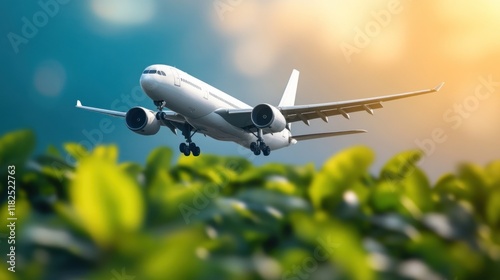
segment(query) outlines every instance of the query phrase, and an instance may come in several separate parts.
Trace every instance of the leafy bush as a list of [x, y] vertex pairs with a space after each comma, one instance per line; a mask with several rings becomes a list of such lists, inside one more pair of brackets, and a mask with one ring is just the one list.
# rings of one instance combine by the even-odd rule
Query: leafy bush
[[[271, 163], [256, 167], [244, 158], [207, 155], [196, 157], [181, 157], [172, 165], [173, 151], [164, 147], [157, 148], [149, 156], [144, 166], [132, 162], [118, 163], [118, 149], [114, 146], [98, 146], [91, 152], [76, 144], [65, 144], [65, 151], [76, 161], [72, 165], [52, 147], [43, 156], [31, 157], [35, 145], [34, 134], [29, 131], [16, 131], [0, 138], [1, 192], [1, 220], [7, 222], [7, 166], [16, 165], [17, 192], [16, 197], [16, 273], [9, 272], [5, 261], [0, 264], [0, 279], [311, 279], [497, 279], [500, 275], [500, 160], [483, 167], [469, 164], [461, 166], [456, 174], [445, 174], [433, 187], [417, 164], [422, 155], [419, 151], [406, 151], [392, 158], [376, 177], [368, 172], [375, 155], [369, 148], [359, 146], [345, 150], [330, 158], [319, 171], [311, 165], [297, 166]], [[0, 244], [2, 253], [10, 250], [4, 238]]]

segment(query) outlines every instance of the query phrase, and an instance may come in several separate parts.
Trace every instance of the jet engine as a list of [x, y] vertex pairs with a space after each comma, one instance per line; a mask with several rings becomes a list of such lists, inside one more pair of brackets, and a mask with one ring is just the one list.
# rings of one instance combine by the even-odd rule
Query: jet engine
[[160, 127], [160, 122], [156, 118], [154, 112], [142, 107], [134, 107], [129, 110], [126, 114], [125, 118], [127, 127], [131, 130], [139, 134], [144, 135], [154, 135], [159, 131]]
[[252, 111], [251, 115], [251, 119], [253, 123], [256, 127], [264, 130], [264, 132], [272, 133], [279, 132], [283, 131], [286, 127], [287, 122], [285, 118], [281, 112], [275, 107], [271, 105], [267, 104], [258, 104]]

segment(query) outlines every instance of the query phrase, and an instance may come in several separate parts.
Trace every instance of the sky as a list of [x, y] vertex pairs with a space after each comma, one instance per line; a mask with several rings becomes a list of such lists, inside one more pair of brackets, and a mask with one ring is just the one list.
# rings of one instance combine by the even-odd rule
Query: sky
[[140, 136], [128, 130], [123, 120], [74, 109], [77, 98], [89, 106], [125, 110], [137, 105], [155, 109], [154, 104], [140, 91], [139, 80], [142, 70], [153, 63], [172, 65], [252, 105], [263, 103], [277, 104], [293, 69], [301, 70], [296, 104], [318, 103], [371, 97], [431, 88], [444, 81], [445, 85], [439, 93], [386, 103], [372, 116], [363, 112], [352, 114], [350, 120], [333, 116], [327, 125], [320, 120], [312, 121], [310, 128], [302, 123], [294, 124], [292, 133], [299, 134], [354, 129], [367, 129], [368, 133], [301, 142], [289, 148], [275, 151], [268, 157], [256, 157], [248, 150], [233, 143], [216, 141], [197, 134], [194, 139], [204, 153], [244, 156], [255, 163], [278, 162], [297, 164], [314, 163], [318, 168], [333, 154], [351, 145], [367, 145], [378, 154], [372, 170], [376, 174], [385, 161], [401, 151], [419, 148], [426, 152], [420, 166], [435, 180], [439, 174], [454, 171], [460, 162], [474, 162], [482, 165], [500, 157], [500, 109], [500, 2], [489, 0], [468, 1], [354, 0], [280, 0], [274, 1], [244, 0], [184, 1], [130, 0], [41, 0], [37, 1], [3, 1], [1, 5], [1, 97], [0, 108], [4, 117], [0, 133], [22, 128], [32, 128], [37, 134], [37, 152], [41, 153], [50, 145], [61, 147], [64, 142], [78, 142], [90, 148], [98, 144], [117, 144], [120, 149], [120, 159], [143, 162], [152, 149], [164, 145], [171, 147], [179, 155], [177, 146], [184, 139], [163, 128], [156, 136]]

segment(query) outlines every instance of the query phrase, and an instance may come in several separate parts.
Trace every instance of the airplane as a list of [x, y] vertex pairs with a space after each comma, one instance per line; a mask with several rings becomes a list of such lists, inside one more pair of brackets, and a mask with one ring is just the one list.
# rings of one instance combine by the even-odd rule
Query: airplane
[[[125, 112], [109, 110], [85, 106], [78, 99], [76, 106], [78, 108], [122, 118], [130, 130], [141, 135], [155, 135], [162, 126], [169, 128], [175, 135], [179, 129], [186, 141], [180, 144], [179, 151], [185, 155], [200, 156], [201, 149], [192, 141], [192, 137], [197, 133], [222, 141], [231, 141], [251, 150], [256, 155], [270, 156], [271, 151], [295, 144], [299, 141], [351, 134], [364, 133], [368, 131], [359, 129], [300, 135], [292, 135], [291, 124], [295, 122], [302, 122], [310, 126], [310, 120], [321, 119], [325, 122], [329, 121], [328, 117], [339, 115], [349, 119], [351, 113], [363, 111], [373, 115], [375, 109], [381, 109], [383, 102], [431, 93], [438, 92], [445, 83], [438, 84], [435, 88], [385, 96], [337, 102], [303, 105], [295, 105], [295, 101], [300, 72], [294, 68], [286, 86], [280, 102], [275, 106], [265, 103], [259, 104], [253, 107], [194, 77], [172, 66], [157, 64], [147, 67], [142, 73], [140, 80], [141, 87], [157, 108], [157, 112], [143, 107], [134, 107]], [[171, 110], [164, 112], [164, 107]]]

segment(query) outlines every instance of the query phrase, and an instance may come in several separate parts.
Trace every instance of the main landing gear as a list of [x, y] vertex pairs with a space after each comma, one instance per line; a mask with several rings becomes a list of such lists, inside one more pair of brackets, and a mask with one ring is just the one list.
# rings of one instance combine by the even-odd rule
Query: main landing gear
[[264, 156], [269, 156], [271, 152], [271, 151], [270, 147], [266, 145], [262, 138], [262, 131], [260, 128], [258, 131], [257, 137], [257, 141], [250, 144], [250, 150], [257, 156], [261, 154], [261, 151]]
[[186, 123], [184, 128], [182, 131], [183, 136], [186, 138], [186, 143], [181, 143], [179, 147], [180, 152], [184, 154], [185, 156], [189, 156], [191, 154], [196, 157], [200, 155], [201, 152], [200, 147], [197, 146], [191, 139], [197, 131], [192, 132], [193, 128], [190, 124]]

